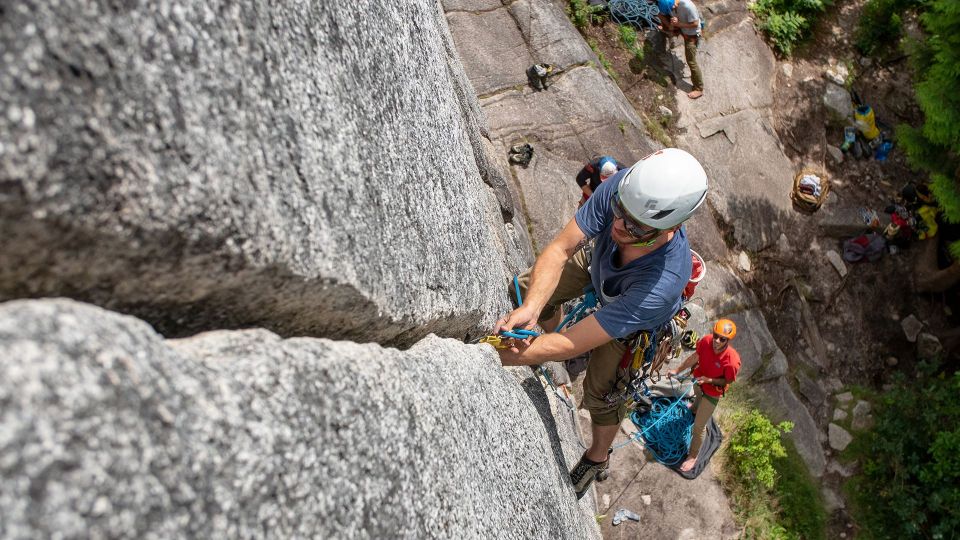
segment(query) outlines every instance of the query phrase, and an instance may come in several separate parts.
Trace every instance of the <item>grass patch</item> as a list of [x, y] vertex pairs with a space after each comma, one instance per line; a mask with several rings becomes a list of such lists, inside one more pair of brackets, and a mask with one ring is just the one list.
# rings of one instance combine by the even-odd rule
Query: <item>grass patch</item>
[[642, 40], [638, 45], [638, 32], [630, 25], [618, 25], [620, 40], [624, 46], [633, 56], [637, 61], [642, 62], [645, 56], [644, 46]]
[[613, 67], [612, 63], [608, 60], [600, 49], [597, 41], [593, 39], [589, 39], [587, 42], [592, 51], [596, 54], [601, 65], [611, 77], [614, 81], [618, 81], [619, 79], [618, 75]]
[[600, 6], [590, 6], [587, 0], [569, 0], [566, 10], [569, 18], [574, 25], [578, 30], [582, 30], [592, 24], [598, 24], [604, 20], [604, 7]]
[[644, 113], [640, 112], [642, 120], [649, 135], [664, 146], [669, 147], [673, 146], [673, 142], [661, 123], [653, 120]]
[[743, 538], [820, 540], [825, 538], [826, 514], [816, 483], [807, 470], [791, 441], [780, 436], [788, 425], [773, 425], [756, 407], [742, 389], [734, 388], [721, 402], [718, 419], [726, 436], [724, 443], [714, 458], [718, 477], [731, 499], [737, 521], [744, 529]]

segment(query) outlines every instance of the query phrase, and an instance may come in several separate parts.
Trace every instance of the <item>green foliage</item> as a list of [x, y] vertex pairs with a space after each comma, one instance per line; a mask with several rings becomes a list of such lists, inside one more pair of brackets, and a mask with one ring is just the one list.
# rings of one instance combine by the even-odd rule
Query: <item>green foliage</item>
[[855, 44], [862, 53], [868, 55], [875, 55], [884, 51], [894, 50], [902, 35], [903, 29], [903, 17], [907, 11], [921, 6], [928, 0], [868, 0], [864, 5], [855, 35]]
[[750, 10], [757, 16], [759, 29], [764, 32], [782, 54], [789, 56], [795, 44], [805, 37], [815, 19], [827, 6], [831, 4], [831, 0], [758, 0], [749, 6]]
[[910, 51], [916, 74], [916, 98], [925, 117], [924, 124], [918, 128], [898, 125], [897, 134], [899, 143], [903, 147], [912, 166], [930, 174], [930, 188], [940, 207], [944, 218], [951, 223], [960, 223], [960, 137], [960, 48], [956, 39], [960, 32], [960, 4], [955, 0], [929, 0], [927, 11], [921, 15], [921, 21], [927, 33], [926, 41], [914, 43]]
[[570, 0], [566, 8], [567, 14], [574, 26], [581, 30], [592, 24], [598, 24], [604, 20], [603, 6], [590, 6], [587, 0]]
[[631, 25], [623, 24], [618, 27], [621, 42], [627, 50], [640, 60], [643, 60], [643, 54], [642, 43], [638, 47], [638, 35], [635, 29]]
[[792, 446], [792, 442], [787, 441], [787, 456], [774, 460], [774, 466], [778, 474], [774, 492], [779, 505], [779, 522], [789, 535], [807, 540], [819, 540], [824, 539], [827, 517], [816, 483], [812, 479], [804, 463]]
[[642, 42], [638, 44], [638, 34], [634, 27], [630, 25], [620, 25], [619, 30], [620, 38], [622, 43], [628, 51], [632, 53], [634, 57], [639, 61], [644, 60], [644, 47]]
[[600, 49], [595, 39], [588, 39], [587, 43], [596, 55], [601, 65], [616, 82], [619, 78], [619, 77], [611, 62], [608, 60]]
[[740, 427], [731, 440], [730, 447], [736, 472], [739, 478], [759, 491], [764, 488], [769, 489], [773, 487], [775, 480], [774, 458], [782, 458], [786, 456], [786, 452], [780, 440], [781, 432], [786, 433], [791, 431], [793, 426], [791, 422], [782, 422], [775, 426], [755, 408], [745, 412], [739, 412], [735, 421]]
[[792, 425], [787, 422], [774, 426], [764, 415], [750, 405], [740, 401], [734, 392], [724, 398], [724, 408], [735, 412], [722, 415], [721, 422], [724, 430], [732, 435], [718, 456], [720, 478], [732, 501], [737, 520], [743, 528], [742, 537], [750, 539], [823, 540], [825, 533], [826, 515], [816, 482], [811, 477], [792, 443], [782, 438], [781, 434], [791, 429]]
[[850, 492], [854, 494], [859, 521], [866, 536], [876, 538], [960, 538], [960, 422], [960, 372], [950, 374], [937, 371], [937, 365], [922, 364], [919, 379], [901, 378], [894, 383], [894, 388], [882, 396], [876, 413], [874, 429], [855, 440], [852, 450], [862, 465], [862, 475], [853, 479]]

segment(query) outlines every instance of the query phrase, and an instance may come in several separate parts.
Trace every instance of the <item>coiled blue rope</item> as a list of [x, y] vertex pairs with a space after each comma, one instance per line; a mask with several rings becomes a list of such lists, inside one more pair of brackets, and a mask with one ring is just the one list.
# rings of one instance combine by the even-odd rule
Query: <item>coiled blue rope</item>
[[671, 467], [680, 463], [686, 456], [689, 449], [694, 419], [692, 412], [686, 407], [682, 398], [675, 398], [660, 397], [654, 399], [650, 410], [642, 415], [635, 411], [631, 414], [631, 419], [640, 430], [647, 447], [657, 461]]
[[657, 24], [656, 19], [659, 12], [658, 6], [650, 3], [646, 0], [609, 0], [608, 4], [608, 8], [614, 21], [620, 24], [632, 24], [639, 28], [646, 26], [653, 29]]

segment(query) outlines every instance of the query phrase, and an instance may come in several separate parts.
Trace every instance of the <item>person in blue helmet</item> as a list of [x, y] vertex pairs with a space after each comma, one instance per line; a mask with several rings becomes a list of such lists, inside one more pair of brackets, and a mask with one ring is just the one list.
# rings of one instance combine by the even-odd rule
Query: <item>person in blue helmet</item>
[[704, 90], [703, 77], [696, 58], [701, 29], [701, 22], [699, 13], [692, 0], [658, 0], [660, 24], [658, 28], [667, 36], [679, 35], [683, 37], [685, 56], [688, 65], [691, 71], [692, 91], [687, 93], [688, 98], [697, 99], [703, 96]]
[[579, 206], [583, 205], [600, 185], [601, 183], [621, 170], [628, 167], [612, 157], [608, 156], [603, 156], [593, 160], [585, 165], [576, 176], [575, 180], [582, 191], [582, 196]]

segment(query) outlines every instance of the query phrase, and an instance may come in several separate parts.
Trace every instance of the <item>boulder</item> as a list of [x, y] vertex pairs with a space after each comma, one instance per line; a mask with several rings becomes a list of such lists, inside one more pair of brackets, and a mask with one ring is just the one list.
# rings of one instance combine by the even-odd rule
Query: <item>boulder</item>
[[824, 485], [821, 489], [821, 493], [824, 505], [824, 509], [829, 513], [844, 509], [845, 507], [845, 503], [842, 497], [834, 490]]
[[814, 406], [821, 406], [826, 400], [826, 392], [812, 379], [803, 372], [798, 372], [795, 376], [798, 384], [798, 388], [801, 394]]
[[936, 336], [932, 334], [924, 332], [922, 332], [917, 335], [917, 354], [920, 359], [933, 359], [941, 355], [943, 348], [942, 344]]
[[751, 272], [751, 261], [749, 255], [744, 251], [740, 251], [738, 258], [738, 266], [742, 272]]
[[904, 332], [905, 336], [909, 342], [916, 342], [919, 334], [923, 327], [923, 323], [914, 315], [912, 314], [901, 320], [901, 326]]
[[833, 250], [829, 250], [824, 254], [829, 262], [834, 268], [840, 276], [841, 278], [846, 276], [848, 271], [845, 263], [840, 254]]
[[823, 98], [823, 103], [831, 115], [837, 120], [842, 121], [851, 118], [853, 114], [853, 106], [849, 92], [842, 86], [829, 82], [826, 83]]
[[578, 505], [567, 472], [581, 453], [569, 412], [561, 415], [528, 368], [503, 370], [490, 346], [473, 346], [431, 336], [405, 351], [315, 338], [282, 339], [266, 330], [220, 331], [166, 342], [144, 322], [87, 305], [60, 300], [11, 302], [0, 306], [0, 402], [4, 403], [4, 443], [0, 447], [4, 481], [0, 485], [0, 503], [5, 537], [32, 537], [365, 537], [485, 536], [493, 529], [506, 537], [600, 537], [589, 499]]
[[513, 206], [502, 178], [495, 178], [482, 143], [487, 128], [436, 1], [382, 3], [374, 17], [363, 2], [320, 2], [292, 5], [255, 0], [219, 9], [204, 2], [133, 3], [114, 10], [106, 5], [28, 0], [3, 14], [0, 47], [11, 61], [0, 74], [0, 111], [0, 119], [0, 300], [22, 297], [68, 296], [137, 315], [168, 335], [187, 335], [204, 329], [261, 326], [284, 335], [314, 335], [408, 345], [430, 332], [459, 337], [484, 331], [509, 308], [503, 285], [508, 275], [504, 227]]
[[859, 400], [854, 406], [852, 412], [852, 418], [851, 427], [855, 430], [862, 430], [871, 427], [873, 423], [873, 419], [870, 413], [871, 409], [871, 403], [861, 400]]
[[482, 99], [481, 103], [489, 123], [491, 137], [505, 148], [522, 141], [530, 142], [535, 148], [534, 158], [528, 167], [511, 167], [532, 233], [535, 249], [543, 249], [573, 216], [582, 193], [574, 180], [582, 166], [594, 156], [609, 154], [627, 164], [632, 164], [657, 148], [643, 130], [641, 121], [614, 83], [593, 67], [576, 67], [564, 73], [554, 81], [548, 92], [531, 92], [525, 89], [507, 90]]
[[821, 431], [807, 409], [794, 393], [789, 383], [783, 377], [773, 381], [767, 382], [754, 387], [757, 395], [766, 412], [775, 423], [786, 420], [794, 423], [793, 431], [787, 435], [794, 443], [798, 453], [812, 475], [818, 478], [823, 475], [826, 464], [826, 457], [817, 436]]
[[834, 409], [832, 418], [834, 422], [842, 422], [848, 418], [848, 413], [844, 410], [840, 408], [836, 408], [838, 409]]
[[853, 394], [848, 391], [835, 395], [835, 398], [841, 406], [845, 407], [851, 402], [853, 398]]
[[852, 442], [853, 438], [845, 429], [834, 423], [830, 423], [828, 427], [828, 438], [830, 447], [837, 451], [842, 451]]
[[[703, 43], [697, 56], [698, 62], [708, 85], [709, 99], [689, 100], [682, 94], [686, 91], [678, 87], [677, 103], [678, 127], [692, 129], [706, 120], [715, 119], [728, 114], [746, 110], [770, 108], [773, 104], [773, 85], [776, 78], [776, 60], [772, 52], [755, 29], [751, 17], [742, 17], [739, 23], [713, 35]], [[678, 46], [674, 53], [680, 58], [675, 64], [684, 66], [682, 46], [678, 41]]]

